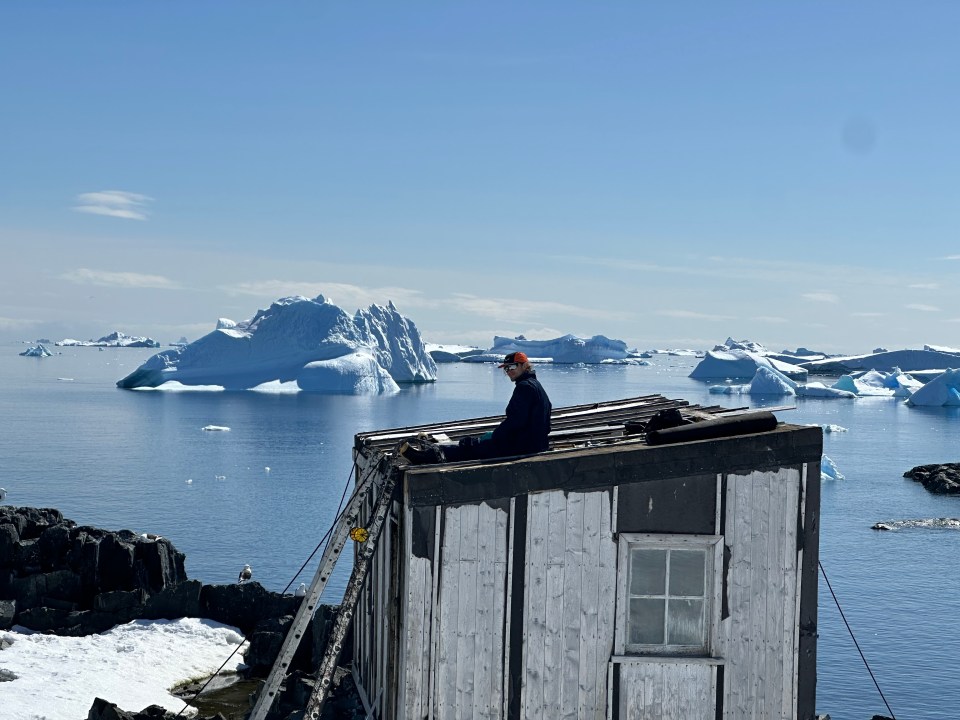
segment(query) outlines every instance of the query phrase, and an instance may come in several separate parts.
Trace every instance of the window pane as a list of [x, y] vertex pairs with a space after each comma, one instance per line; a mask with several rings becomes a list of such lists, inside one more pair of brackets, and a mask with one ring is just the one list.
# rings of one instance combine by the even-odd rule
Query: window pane
[[701, 550], [672, 550], [670, 564], [670, 582], [669, 595], [674, 596], [695, 596], [702, 597], [704, 593], [705, 553]]
[[657, 599], [630, 599], [630, 616], [628, 622], [629, 636], [628, 643], [633, 644], [664, 644], [664, 615], [665, 601]]
[[630, 595], [665, 595], [665, 590], [666, 550], [631, 549]]
[[669, 607], [667, 629], [667, 643], [673, 645], [704, 645], [703, 600], [669, 600]]

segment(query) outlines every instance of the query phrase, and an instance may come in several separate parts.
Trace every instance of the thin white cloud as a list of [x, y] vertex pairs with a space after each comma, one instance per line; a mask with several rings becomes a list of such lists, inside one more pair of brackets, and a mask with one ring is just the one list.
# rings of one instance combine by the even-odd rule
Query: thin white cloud
[[760, 322], [777, 324], [781, 324], [789, 322], [786, 318], [775, 316], [757, 316], [750, 319], [754, 320], [752, 321]]
[[853, 317], [861, 317], [865, 318], [882, 317], [885, 315], [879, 312], [854, 312], [850, 314]]
[[940, 312], [941, 308], [934, 306], [923, 304], [910, 304], [906, 305], [907, 310], [908, 309], [920, 311], [925, 312]]
[[146, 205], [153, 200], [149, 196], [130, 192], [115, 190], [82, 193], [76, 196], [77, 205], [72, 208], [79, 212], [102, 215], [127, 219], [142, 220], [147, 220]]
[[806, 299], [816, 302], [837, 303], [839, 302], [839, 298], [834, 293], [826, 292], [815, 292], [811, 293], [805, 293], [800, 296]]
[[81, 268], [60, 275], [60, 278], [79, 284], [102, 286], [131, 288], [172, 289], [180, 289], [180, 284], [164, 276], [143, 274], [132, 272], [115, 272], [94, 270], [86, 268]]
[[960, 255], [949, 255], [944, 258], [944, 259], [949, 260], [960, 260]]
[[908, 288], [913, 289], [918, 289], [937, 290], [941, 287], [939, 283], [917, 283], [908, 285]]
[[666, 310], [655, 313], [661, 316], [683, 319], [689, 319], [713, 321], [725, 321], [736, 320], [736, 317], [727, 315], [717, 315], [685, 310]]

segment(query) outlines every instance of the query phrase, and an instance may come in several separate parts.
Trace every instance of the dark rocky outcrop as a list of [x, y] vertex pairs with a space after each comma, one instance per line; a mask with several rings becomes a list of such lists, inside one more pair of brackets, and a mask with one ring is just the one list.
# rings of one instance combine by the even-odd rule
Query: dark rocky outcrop
[[[264, 677], [271, 669], [302, 598], [270, 592], [256, 582], [225, 585], [206, 585], [186, 577], [185, 558], [167, 539], [153, 535], [138, 535], [128, 530], [112, 531], [78, 525], [57, 510], [0, 506], [0, 630], [19, 625], [41, 632], [72, 636], [100, 633], [116, 625], [138, 619], [206, 618], [239, 628], [250, 644], [243, 656], [246, 678]], [[310, 692], [310, 672], [315, 672], [325, 647], [335, 607], [319, 606], [291, 664], [292, 676], [274, 714], [283, 718], [304, 706], [295, 704]], [[175, 716], [154, 705], [139, 712], [125, 711], [102, 699], [95, 700], [87, 720], [165, 720]], [[330, 702], [329, 708], [353, 706], [355, 694], [347, 691], [348, 698]], [[338, 711], [330, 716], [325, 708], [324, 717], [353, 717]], [[219, 712], [211, 717], [225, 719]]]
[[917, 466], [904, 473], [904, 477], [920, 483], [929, 491], [936, 494], [960, 494], [960, 463], [945, 463], [941, 464], [930, 464]]

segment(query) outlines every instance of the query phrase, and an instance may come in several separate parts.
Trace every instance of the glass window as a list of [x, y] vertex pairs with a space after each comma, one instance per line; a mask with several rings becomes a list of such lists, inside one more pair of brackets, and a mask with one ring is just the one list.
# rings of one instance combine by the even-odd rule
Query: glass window
[[711, 645], [710, 630], [711, 597], [716, 581], [713, 575], [716, 551], [721, 538], [714, 536], [689, 536], [683, 537], [626, 535], [621, 537], [621, 555], [627, 572], [621, 567], [621, 593], [623, 611], [617, 620], [623, 622], [622, 637], [625, 652], [643, 653], [708, 654]]

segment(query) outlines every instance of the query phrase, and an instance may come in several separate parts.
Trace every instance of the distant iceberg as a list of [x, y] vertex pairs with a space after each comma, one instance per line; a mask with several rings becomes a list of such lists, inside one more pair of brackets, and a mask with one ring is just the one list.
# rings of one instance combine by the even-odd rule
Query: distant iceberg
[[752, 351], [746, 350], [735, 349], [727, 351], [708, 351], [705, 356], [688, 377], [702, 380], [748, 378], [754, 377], [758, 368], [763, 367], [777, 371], [781, 374], [793, 380], [804, 381], [807, 376], [807, 371], [801, 367], [762, 356]]
[[482, 354], [463, 359], [470, 361], [500, 361], [506, 354], [517, 351], [522, 351], [532, 360], [562, 364], [597, 364], [607, 360], [622, 360], [631, 356], [625, 342], [600, 335], [596, 335], [590, 338], [582, 338], [568, 334], [558, 338], [547, 340], [528, 340], [522, 336], [511, 338], [495, 336], [493, 346]]
[[800, 363], [802, 367], [815, 374], [834, 374], [841, 375], [863, 370], [877, 370], [885, 372], [899, 371], [910, 372], [925, 370], [941, 370], [960, 365], [960, 353], [948, 352], [925, 345], [923, 350], [908, 349], [891, 351], [884, 351], [862, 355], [829, 358]]
[[483, 350], [474, 346], [450, 344], [445, 344], [425, 343], [426, 350], [436, 363], [452, 363], [459, 362], [467, 357], [483, 354]]
[[51, 354], [42, 343], [37, 345], [29, 348], [23, 352], [19, 353], [20, 356], [31, 357], [49, 357], [53, 355]]
[[374, 305], [351, 316], [321, 295], [314, 299], [298, 296], [279, 299], [266, 310], [260, 310], [251, 320], [237, 323], [221, 317], [214, 331], [184, 347], [166, 350], [153, 356], [116, 385], [121, 388], [156, 388], [168, 383], [184, 386], [214, 386], [230, 390], [295, 386], [304, 391], [334, 394], [379, 394], [399, 391], [398, 383], [422, 383], [436, 381], [437, 365], [427, 352], [419, 332], [413, 322], [399, 313], [391, 301], [386, 307]]
[[134, 336], [129, 336], [119, 331], [114, 332], [102, 337], [97, 340], [82, 341], [73, 339], [65, 339], [55, 343], [56, 346], [77, 347], [122, 347], [159, 348], [161, 343], [148, 337]]
[[892, 372], [888, 373], [872, 369], [868, 371], [843, 375], [832, 387], [854, 393], [859, 396], [909, 397], [924, 384], [906, 373], [901, 372], [899, 368], [894, 368]]

